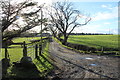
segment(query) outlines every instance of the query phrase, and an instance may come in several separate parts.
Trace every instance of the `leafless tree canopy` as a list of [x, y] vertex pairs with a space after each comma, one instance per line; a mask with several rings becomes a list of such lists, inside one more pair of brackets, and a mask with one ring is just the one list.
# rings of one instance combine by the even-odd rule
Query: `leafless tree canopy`
[[[8, 1], [2, 1], [0, 2], [2, 7], [1, 6], [2, 10], [2, 17], [1, 15], [2, 19], [2, 39], [5, 40], [11, 39], [18, 36], [22, 33], [33, 28], [34, 27], [38, 26], [42, 20], [39, 17], [38, 13], [41, 9], [43, 5], [39, 6], [38, 7], [36, 2], [33, 2], [29, 0], [27, 0], [23, 2], [16, 4], [11, 4], [10, 0]], [[22, 21], [25, 23], [22, 25], [20, 25], [17, 21], [20, 19], [18, 18], [22, 18]], [[33, 9], [35, 10], [30, 10]], [[13, 30], [10, 30], [11, 29]]]
[[[2, 9], [2, 37], [3, 35], [2, 39], [5, 40], [11, 39], [18, 36], [22, 33], [26, 31], [31, 29], [36, 26], [41, 25], [40, 23], [44, 23], [47, 22], [47, 19], [43, 19], [42, 21], [38, 14], [41, 9], [43, 6], [44, 5], [39, 6], [38, 7], [36, 2], [29, 1], [31, 0], [27, 0], [18, 4], [11, 4], [11, 2], [9, 1], [1, 1]], [[45, 24], [43, 25], [47, 26], [51, 26], [50, 29], [52, 33], [53, 33], [55, 37], [58, 31], [60, 33], [64, 35], [64, 41], [63, 43], [67, 42], [68, 37], [73, 30], [77, 27], [79, 27], [87, 24], [91, 19], [90, 17], [85, 17], [87, 16], [82, 15], [79, 10], [74, 9], [72, 3], [66, 2], [57, 2], [55, 3], [54, 3], [50, 11], [48, 9], [48, 14], [50, 15], [50, 19], [51, 25]], [[22, 18], [24, 25], [21, 25], [16, 21], [20, 19], [18, 18]], [[84, 24], [83, 21], [81, 24], [80, 19], [84, 20]], [[9, 30], [10, 26], [11, 27], [12, 30]], [[47, 30], [47, 28], [43, 29], [46, 30]], [[82, 17], [84, 16], [84, 18]], [[33, 9], [35, 10], [32, 10]]]
[[[91, 19], [92, 18], [86, 17], [83, 19], [85, 20], [84, 23], [81, 23], [80, 20], [83, 16], [83, 14], [82, 16], [79, 10], [76, 10], [74, 9], [72, 4], [68, 2], [58, 2], [56, 3], [52, 6], [53, 8], [52, 12], [48, 14], [51, 16], [51, 21], [60, 32], [61, 33], [63, 34], [64, 38], [64, 42], [63, 43], [67, 42], [67, 39], [70, 34], [75, 28], [76, 27], [82, 26], [87, 24]], [[69, 29], [69, 33], [68, 31]]]

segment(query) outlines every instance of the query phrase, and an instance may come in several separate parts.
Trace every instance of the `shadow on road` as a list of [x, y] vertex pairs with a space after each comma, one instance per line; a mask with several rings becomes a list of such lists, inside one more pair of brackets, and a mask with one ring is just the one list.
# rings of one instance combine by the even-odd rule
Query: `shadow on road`
[[[43, 55], [40, 56], [43, 58], [44, 58], [44, 60], [51, 64], [54, 68], [59, 69], [58, 67], [51, 62]], [[53, 59], [49, 57], [49, 60], [50, 58], [53, 62]], [[43, 62], [43, 64], [44, 64], [44, 63]]]
[[101, 76], [99, 77], [104, 77], [112, 80], [114, 79], [110, 77], [99, 73], [94, 71], [95, 70], [84, 68], [86, 67], [81, 66], [71, 62], [70, 61], [60, 57], [56, 55], [55, 54], [56, 57], [62, 60], [67, 62], [68, 63], [76, 66], [82, 69], [95, 74]]

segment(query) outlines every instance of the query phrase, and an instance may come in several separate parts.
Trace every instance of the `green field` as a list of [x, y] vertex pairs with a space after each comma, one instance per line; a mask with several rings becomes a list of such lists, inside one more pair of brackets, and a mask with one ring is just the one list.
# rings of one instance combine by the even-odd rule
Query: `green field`
[[[34, 40], [41, 39], [41, 37], [23, 37], [19, 38], [15, 38], [14, 37], [13, 42], [17, 43], [18, 42], [24, 42], [25, 40], [26, 43], [30, 43], [30, 40]], [[43, 36], [43, 38], [44, 38], [44, 37]]]
[[[11, 77], [12, 76], [23, 77], [27, 77], [36, 76], [36, 72], [31, 72], [31, 71], [29, 72], [33, 74], [28, 74], [30, 73], [20, 71], [13, 67], [11, 66], [13, 65], [12, 62], [15, 62], [20, 61], [23, 56], [23, 47], [22, 49], [21, 45], [11, 45], [10, 47], [9, 45], [8, 51], [10, 59], [11, 67], [8, 68], [7, 73], [8, 78], [10, 76]], [[33, 59], [33, 63], [35, 64], [37, 68], [37, 69], [42, 73], [37, 76], [43, 76], [47, 75], [47, 73], [54, 67], [50, 64], [52, 63], [49, 63], [49, 57], [48, 59], [49, 55], [48, 52], [49, 44], [50, 43], [46, 42], [46, 45], [44, 49], [43, 50], [42, 56], [40, 56], [36, 59], [31, 58]], [[22, 38], [17, 38], [13, 39], [13, 42], [18, 43], [16, 42], [21, 42], [25, 41], [26, 43], [30, 43], [30, 40], [34, 40], [32, 39], [37, 40], [42, 38], [38, 37], [30, 37], [26, 38], [28, 37], [24, 37]], [[5, 51], [3, 47], [2, 49], [2, 58], [0, 59], [4, 58], [5, 54], [4, 56]], [[31, 53], [34, 55], [35, 55], [35, 53]], [[27, 55], [30, 57], [33, 57], [29, 55]]]
[[[8, 47], [12, 47], [13, 48], [8, 48], [8, 52], [11, 60], [11, 62], [15, 62], [20, 60], [22, 58], [23, 52], [23, 48], [21, 48], [21, 45], [12, 45]], [[17, 38], [13, 39], [14, 44], [15, 43], [20, 42], [24, 42], [25, 40], [26, 43], [30, 43], [30, 40], [36, 39], [40, 39], [40, 37], [27, 37], [29, 38], [25, 37], [21, 37], [23, 38]], [[2, 58], [6, 57], [5, 56], [4, 54], [5, 52], [4, 47], [2, 50]]]
[[101, 47], [109, 49], [115, 51], [113, 50], [118, 50], [118, 35], [70, 35], [68, 39], [68, 42], [79, 44], [86, 45], [92, 47], [94, 47], [98, 49], [99, 49], [103, 48]]

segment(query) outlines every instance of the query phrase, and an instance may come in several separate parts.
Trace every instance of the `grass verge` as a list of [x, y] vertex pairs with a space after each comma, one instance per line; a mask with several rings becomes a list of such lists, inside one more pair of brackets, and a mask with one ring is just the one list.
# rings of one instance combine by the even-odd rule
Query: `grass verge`
[[87, 53], [85, 51], [81, 51], [70, 47], [64, 45], [57, 39], [53, 37], [54, 40], [62, 46], [68, 49], [73, 50], [77, 52], [83, 53]]
[[[75, 49], [67, 46], [63, 45], [60, 41], [53, 37], [54, 40], [61, 45], [66, 48], [77, 52], [80, 53], [88, 54], [99, 55], [106, 55], [119, 57], [120, 55], [119, 51], [97, 51], [93, 53], [93, 52], [84, 51]], [[113, 54], [113, 55], [110, 54], [114, 53]]]
[[49, 55], [50, 57], [49, 53], [48, 49], [49, 51], [49, 43], [47, 43], [45, 49], [44, 48], [42, 55], [41, 53], [41, 57], [40, 55], [37, 59], [34, 59], [33, 61], [37, 68], [42, 74], [39, 76], [45, 76], [53, 69], [53, 65], [49, 62]]

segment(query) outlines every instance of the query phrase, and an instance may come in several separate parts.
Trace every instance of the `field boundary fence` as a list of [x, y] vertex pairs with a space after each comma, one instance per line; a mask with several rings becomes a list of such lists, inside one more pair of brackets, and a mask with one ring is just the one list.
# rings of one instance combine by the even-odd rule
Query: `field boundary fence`
[[[44, 38], [41, 40], [42, 39], [38, 40], [34, 40], [30, 42], [32, 43], [26, 43], [25, 41], [22, 43], [16, 44], [18, 43], [12, 44], [15, 45], [21, 45], [22, 47], [20, 48], [24, 48], [22, 50], [23, 55], [22, 53], [22, 57], [31, 57], [32, 59], [33, 60], [39, 56], [41, 56], [41, 55], [43, 52], [45, 48], [47, 43], [49, 40], [49, 38]], [[9, 53], [7, 49], [9, 48], [5, 47], [5, 58], [8, 59], [9, 59]], [[12, 55], [11, 54], [11, 56], [12, 56]]]

